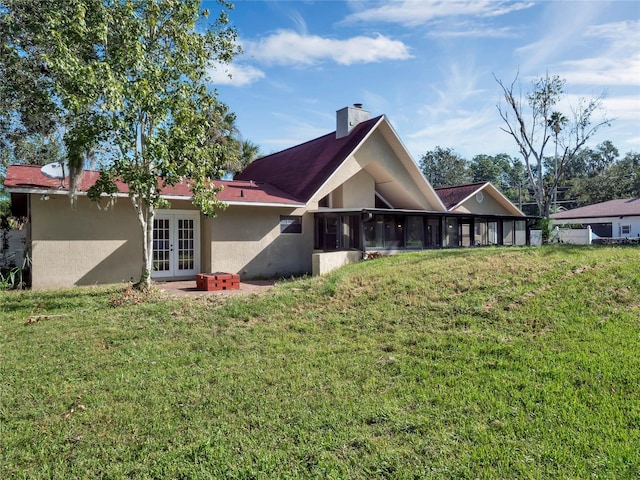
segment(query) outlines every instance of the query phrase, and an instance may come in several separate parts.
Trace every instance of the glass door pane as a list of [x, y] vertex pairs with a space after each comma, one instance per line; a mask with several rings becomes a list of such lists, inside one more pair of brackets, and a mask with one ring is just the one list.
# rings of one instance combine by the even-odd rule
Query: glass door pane
[[188, 212], [182, 213], [163, 213], [156, 214], [153, 226], [153, 267], [152, 277], [157, 278], [186, 277], [197, 274], [199, 267], [199, 213], [192, 213]]
[[161, 274], [170, 271], [170, 257], [171, 253], [170, 234], [170, 222], [168, 218], [157, 218], [154, 219], [153, 238], [153, 271]]

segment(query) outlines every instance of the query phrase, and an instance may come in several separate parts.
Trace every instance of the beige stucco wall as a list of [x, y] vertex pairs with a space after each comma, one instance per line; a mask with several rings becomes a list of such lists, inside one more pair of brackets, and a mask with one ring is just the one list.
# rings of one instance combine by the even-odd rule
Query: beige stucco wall
[[312, 255], [312, 273], [314, 276], [323, 275], [343, 266], [360, 261], [362, 258], [362, 252], [358, 251], [336, 251], [334, 252], [317, 252]]
[[[85, 196], [78, 196], [75, 206], [71, 206], [68, 197], [61, 195], [49, 195], [49, 200], [41, 200], [41, 195], [31, 195], [32, 289], [45, 289], [69, 287], [79, 285], [107, 284], [136, 281], [140, 278], [142, 263], [142, 235], [137, 216], [129, 198], [118, 198], [112, 206], [107, 206], [105, 201], [100, 207]], [[172, 210], [196, 210], [190, 201], [171, 201]]]
[[[244, 279], [279, 276], [311, 272], [311, 261], [313, 242], [313, 215], [304, 213], [303, 209], [268, 207], [236, 206], [231, 205], [224, 211], [218, 213], [217, 217], [207, 219], [203, 222], [204, 238], [211, 241], [204, 244], [202, 258], [208, 262], [202, 266], [208, 271], [237, 273]], [[280, 215], [302, 215], [302, 234], [280, 234]]]
[[366, 171], [362, 170], [345, 182], [342, 186], [342, 205], [335, 205], [336, 208], [373, 208], [375, 205], [375, 180]]
[[493, 215], [498, 215], [513, 214], [502, 205], [495, 199], [485, 192], [483, 192], [483, 202], [478, 202], [475, 195], [473, 195], [464, 202], [455, 210], [456, 212]]
[[331, 208], [353, 208], [357, 209], [366, 208], [373, 208], [375, 205], [375, 180], [366, 171], [362, 170], [354, 175], [343, 183], [337, 186], [331, 193]]
[[32, 289], [57, 288], [93, 284], [126, 282], [139, 277], [141, 268], [141, 233], [136, 215], [129, 199], [119, 198], [112, 207], [99, 209], [97, 205], [83, 196], [78, 197], [75, 206], [71, 206], [68, 197], [60, 195], [50, 195], [48, 200], [41, 200], [39, 195], [31, 195], [32, 279]]

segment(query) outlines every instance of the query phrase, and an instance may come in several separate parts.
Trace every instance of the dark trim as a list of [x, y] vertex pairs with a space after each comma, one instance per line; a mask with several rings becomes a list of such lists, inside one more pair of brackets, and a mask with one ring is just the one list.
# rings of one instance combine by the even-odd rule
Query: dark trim
[[[454, 248], [462, 248], [474, 246], [491, 246], [489, 245], [476, 245], [475, 229], [478, 218], [484, 222], [496, 222], [496, 245], [504, 245], [504, 222], [524, 222], [525, 228], [525, 245], [530, 245], [530, 231], [533, 225], [537, 221], [538, 217], [507, 215], [460, 213], [456, 212], [438, 212], [414, 210], [367, 208], [369, 209], [349, 210], [339, 209], [334, 212], [326, 211], [314, 213], [314, 218], [326, 215], [350, 216], [359, 214], [360, 222], [360, 243], [362, 252], [381, 250], [403, 250], [407, 251], [429, 249]], [[398, 216], [402, 217], [419, 216], [438, 220], [438, 235], [439, 241], [437, 245], [431, 245], [427, 238], [427, 228], [425, 223], [422, 247], [412, 246], [406, 247], [406, 238], [401, 241], [397, 247], [384, 246], [376, 247], [366, 247], [365, 225], [374, 219], [376, 215], [387, 216]], [[455, 219], [457, 226], [457, 245], [450, 245], [446, 244], [447, 234], [447, 218]], [[468, 245], [462, 246], [462, 224], [467, 224], [469, 229], [468, 236]], [[515, 243], [516, 230], [513, 230], [513, 242]], [[314, 220], [314, 229], [318, 225]], [[406, 236], [406, 228], [403, 228], [404, 233]], [[313, 237], [317, 236], [317, 231]]]

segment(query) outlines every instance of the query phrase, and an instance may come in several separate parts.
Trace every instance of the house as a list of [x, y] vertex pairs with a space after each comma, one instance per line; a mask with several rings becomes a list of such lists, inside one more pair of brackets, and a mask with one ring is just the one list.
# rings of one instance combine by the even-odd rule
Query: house
[[593, 233], [604, 238], [623, 239], [640, 238], [640, 198], [629, 198], [627, 199], [617, 199], [582, 207], [553, 214], [550, 217], [555, 225], [571, 225], [590, 226]]
[[[475, 203], [461, 200], [451, 210], [426, 180], [384, 115], [373, 117], [358, 104], [338, 110], [336, 131], [255, 161], [233, 180], [214, 182], [223, 187], [218, 197], [228, 205], [213, 218], [204, 217], [193, 205], [187, 185], [164, 188], [163, 194], [173, 208], [158, 212], [154, 221], [154, 280], [189, 279], [199, 272], [230, 272], [240, 274], [243, 279], [292, 275], [306, 273], [321, 274], [344, 264], [359, 260], [372, 251], [388, 254], [415, 249], [497, 244], [524, 245], [528, 242], [529, 225], [525, 216], [489, 184], [476, 187]], [[49, 288], [136, 280], [140, 274], [141, 233], [137, 218], [128, 198], [126, 185], [121, 183], [113, 205], [108, 208], [92, 202], [84, 194], [97, 178], [97, 172], [83, 171], [77, 203], [71, 207], [65, 186], [58, 180], [45, 177], [37, 166], [9, 166], [4, 189], [11, 194], [14, 209], [28, 217], [32, 264], [32, 289]], [[478, 201], [482, 194], [487, 201]]]
[[495, 187], [489, 182], [479, 182], [458, 186], [438, 188], [435, 190], [449, 211], [461, 214], [458, 218], [458, 230], [453, 222], [456, 217], [447, 217], [445, 231], [459, 233], [459, 237], [453, 237], [445, 243], [449, 246], [460, 246], [483, 245], [521, 245], [528, 244], [526, 222], [525, 215]]

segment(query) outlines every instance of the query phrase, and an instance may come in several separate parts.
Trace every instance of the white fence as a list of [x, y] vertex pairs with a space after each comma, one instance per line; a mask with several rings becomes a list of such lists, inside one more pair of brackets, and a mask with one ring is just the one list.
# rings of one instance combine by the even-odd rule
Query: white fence
[[560, 243], [582, 245], [591, 245], [592, 241], [592, 230], [590, 226], [580, 229], [560, 228], [556, 226], [550, 231], [549, 243]]

